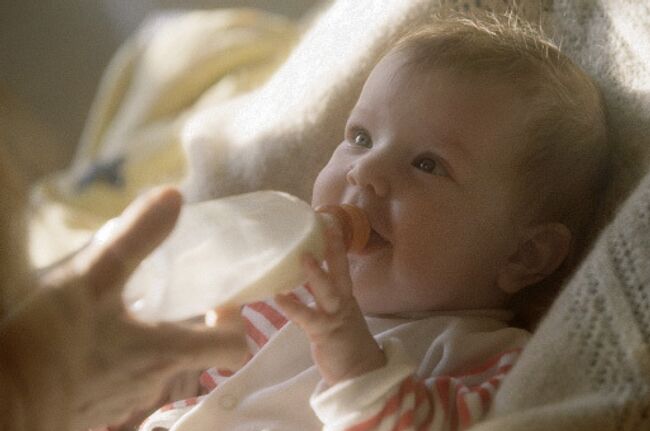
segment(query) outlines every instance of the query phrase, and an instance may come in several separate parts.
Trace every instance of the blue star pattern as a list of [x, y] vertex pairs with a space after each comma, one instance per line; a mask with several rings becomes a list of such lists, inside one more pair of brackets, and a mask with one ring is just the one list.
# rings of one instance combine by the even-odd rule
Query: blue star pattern
[[124, 179], [122, 171], [125, 159], [124, 157], [120, 157], [106, 161], [97, 161], [83, 174], [77, 183], [76, 188], [78, 192], [82, 191], [92, 184], [98, 182], [106, 183], [114, 187], [120, 188], [124, 186]]

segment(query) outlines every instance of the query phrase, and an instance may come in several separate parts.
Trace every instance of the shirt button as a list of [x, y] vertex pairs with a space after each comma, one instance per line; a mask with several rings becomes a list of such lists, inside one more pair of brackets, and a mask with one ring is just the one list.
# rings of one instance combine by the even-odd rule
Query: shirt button
[[238, 401], [236, 397], [232, 395], [228, 394], [222, 396], [219, 402], [220, 406], [224, 409], [227, 410], [231, 410], [237, 405]]

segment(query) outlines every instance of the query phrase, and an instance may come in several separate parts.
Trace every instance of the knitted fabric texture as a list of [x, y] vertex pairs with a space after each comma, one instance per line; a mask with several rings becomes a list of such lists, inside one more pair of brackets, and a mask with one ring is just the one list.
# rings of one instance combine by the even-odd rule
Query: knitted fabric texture
[[547, 317], [542, 323], [496, 397], [491, 421], [481, 424], [475, 430], [600, 430], [650, 430], [650, 173], [600, 237], [591, 253], [557, 300]]

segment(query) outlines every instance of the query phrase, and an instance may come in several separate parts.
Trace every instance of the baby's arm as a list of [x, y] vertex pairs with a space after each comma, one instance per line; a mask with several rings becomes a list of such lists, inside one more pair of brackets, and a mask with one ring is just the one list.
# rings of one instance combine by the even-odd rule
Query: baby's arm
[[325, 425], [324, 430], [349, 430], [362, 431], [378, 429], [410, 430], [415, 429], [440, 430], [463, 429], [485, 417], [499, 384], [518, 356], [518, 351], [504, 353], [477, 367], [478, 371], [457, 376], [432, 376], [424, 379], [415, 377], [415, 368], [403, 350], [398, 340], [389, 340], [381, 349], [371, 334], [352, 292], [352, 286], [344, 247], [339, 231], [331, 230], [328, 234], [328, 249], [326, 253], [327, 270], [322, 269], [312, 257], [305, 257], [305, 266], [311, 291], [316, 301], [315, 307], [311, 308], [288, 295], [278, 295], [275, 300], [288, 317], [302, 328], [310, 339], [313, 359], [321, 374], [323, 382], [311, 400], [312, 407]]
[[389, 364], [375, 371], [328, 388], [322, 388], [311, 398], [311, 405], [323, 423], [325, 431], [367, 431], [379, 429], [410, 430], [448, 430], [465, 429], [485, 418], [499, 385], [518, 357], [519, 351], [507, 351], [478, 366], [475, 371], [455, 376], [434, 376], [424, 379], [416, 378], [413, 368], [397, 340], [391, 340], [384, 345]]
[[327, 232], [328, 244], [325, 259], [329, 270], [323, 270], [312, 256], [304, 257], [304, 264], [310, 290], [316, 301], [315, 307], [311, 308], [295, 299], [292, 295], [277, 295], [275, 300], [289, 318], [304, 330], [311, 343], [312, 357], [324, 381], [330, 385], [365, 374], [382, 367], [386, 364], [386, 358], [370, 332], [357, 302], [352, 294], [352, 283], [349, 272], [347, 257], [340, 230], [331, 227]]

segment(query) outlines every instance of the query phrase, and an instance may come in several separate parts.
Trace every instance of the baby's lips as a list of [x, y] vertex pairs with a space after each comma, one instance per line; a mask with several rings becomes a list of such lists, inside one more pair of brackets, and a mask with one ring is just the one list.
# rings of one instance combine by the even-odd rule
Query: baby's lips
[[363, 210], [355, 206], [348, 204], [342, 204], [340, 205], [326, 205], [316, 208], [317, 212], [333, 214], [338, 220], [341, 226], [345, 246], [349, 252], [357, 253], [364, 249], [370, 237], [371, 228], [367, 216]]

